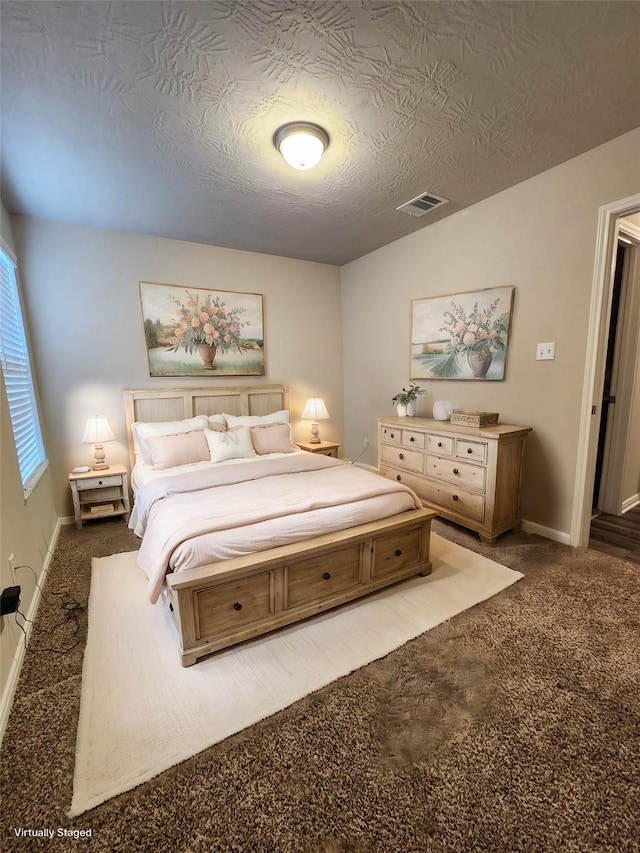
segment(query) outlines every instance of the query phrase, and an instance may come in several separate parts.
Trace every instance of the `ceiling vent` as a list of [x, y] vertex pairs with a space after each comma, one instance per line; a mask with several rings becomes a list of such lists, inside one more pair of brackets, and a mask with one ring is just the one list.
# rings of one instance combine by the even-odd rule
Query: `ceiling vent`
[[417, 197], [395, 208], [399, 211], [417, 217], [422, 216], [431, 211], [447, 203], [448, 200], [429, 193]]

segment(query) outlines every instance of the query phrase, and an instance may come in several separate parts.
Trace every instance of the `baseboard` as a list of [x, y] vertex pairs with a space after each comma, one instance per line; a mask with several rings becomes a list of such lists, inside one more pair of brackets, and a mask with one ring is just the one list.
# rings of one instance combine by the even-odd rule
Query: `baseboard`
[[63, 517], [59, 518], [59, 525], [62, 526], [70, 525], [75, 523], [75, 516], [70, 516], [66, 517]]
[[47, 552], [29, 610], [26, 616], [27, 621], [25, 626], [26, 638], [21, 638], [15, 651], [9, 675], [0, 699], [0, 743], [2, 742], [8, 721], [26, 649], [41, 597], [41, 593], [49, 568], [57, 542], [62, 520], [58, 518]]
[[526, 520], [522, 520], [521, 525], [521, 529], [527, 533], [536, 534], [560, 543], [570, 545], [571, 543], [570, 534], [560, 531]]
[[622, 514], [626, 513], [640, 504], [640, 494], [637, 494], [623, 501], [621, 509]]

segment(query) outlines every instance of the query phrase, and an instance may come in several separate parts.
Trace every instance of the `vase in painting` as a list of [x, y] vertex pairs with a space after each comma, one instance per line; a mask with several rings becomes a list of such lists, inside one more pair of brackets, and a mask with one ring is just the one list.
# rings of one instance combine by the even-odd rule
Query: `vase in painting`
[[474, 379], [485, 379], [490, 366], [492, 362], [493, 354], [488, 351], [480, 351], [476, 352], [468, 352], [468, 362]]
[[215, 369], [214, 361], [216, 354], [216, 344], [207, 345], [209, 344], [197, 344], [197, 350], [203, 362], [204, 369], [211, 370]]

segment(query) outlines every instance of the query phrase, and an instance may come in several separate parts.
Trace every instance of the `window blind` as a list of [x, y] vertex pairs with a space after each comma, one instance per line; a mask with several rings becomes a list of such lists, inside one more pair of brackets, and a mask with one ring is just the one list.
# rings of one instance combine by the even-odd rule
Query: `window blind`
[[30, 494], [46, 465], [46, 461], [36, 403], [22, 314], [17, 287], [15, 265], [7, 253], [0, 248], [0, 356], [18, 461], [25, 497]]

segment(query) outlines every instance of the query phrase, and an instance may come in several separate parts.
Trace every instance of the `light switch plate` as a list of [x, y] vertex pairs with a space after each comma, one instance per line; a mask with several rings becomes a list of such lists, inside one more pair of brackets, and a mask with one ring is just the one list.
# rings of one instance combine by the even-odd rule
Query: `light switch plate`
[[548, 342], [546, 343], [538, 343], [536, 350], [536, 360], [551, 360], [555, 359], [555, 342]]

